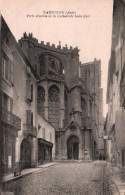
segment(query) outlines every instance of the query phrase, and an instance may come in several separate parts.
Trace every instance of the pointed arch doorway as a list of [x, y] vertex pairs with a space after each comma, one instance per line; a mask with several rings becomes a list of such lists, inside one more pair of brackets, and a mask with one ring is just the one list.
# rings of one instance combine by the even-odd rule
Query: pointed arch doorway
[[79, 159], [79, 141], [77, 137], [78, 136], [73, 135], [72, 136], [71, 135], [67, 141], [67, 158], [70, 159], [75, 159], [75, 160]]

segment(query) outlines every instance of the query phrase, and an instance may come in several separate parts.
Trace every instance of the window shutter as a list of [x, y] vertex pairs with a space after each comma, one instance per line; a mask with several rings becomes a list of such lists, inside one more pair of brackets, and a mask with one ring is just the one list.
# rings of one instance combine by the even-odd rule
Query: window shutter
[[14, 99], [10, 98], [10, 112], [14, 113], [13, 112], [13, 100]]
[[8, 81], [11, 82], [11, 63], [9, 59], [8, 62]]
[[31, 101], [31, 81], [30, 80], [26, 80], [26, 99], [30, 101]]
[[31, 101], [33, 101], [33, 84], [31, 84]]
[[14, 79], [13, 66], [14, 66], [12, 62], [11, 65], [10, 76], [10, 80], [11, 84], [14, 84]]
[[33, 111], [31, 114], [31, 124], [33, 127]]
[[5, 59], [5, 77], [8, 81], [9, 80], [8, 78], [9, 74], [8, 76], [9, 70], [9, 61], [7, 57]]
[[31, 117], [31, 113], [32, 115], [31, 110], [27, 110], [26, 112], [27, 116], [27, 124], [30, 125], [32, 124], [31, 119], [32, 121]]
[[2, 52], [2, 75], [4, 78], [4, 57]]

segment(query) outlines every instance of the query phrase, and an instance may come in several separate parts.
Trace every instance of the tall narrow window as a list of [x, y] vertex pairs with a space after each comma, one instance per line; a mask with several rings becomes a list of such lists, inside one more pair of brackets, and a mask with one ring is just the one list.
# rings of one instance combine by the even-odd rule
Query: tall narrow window
[[33, 84], [31, 84], [31, 101], [33, 101]]
[[66, 92], [65, 90], [64, 94], [65, 108], [65, 115], [64, 126], [68, 124], [68, 97]]
[[41, 55], [43, 56], [40, 56], [39, 60], [40, 66], [40, 76], [44, 75], [45, 73], [45, 60], [46, 62], [45, 56]]
[[9, 107], [9, 96], [4, 93], [3, 92], [2, 101], [2, 107], [7, 110], [11, 109]]
[[27, 119], [27, 125], [32, 126], [33, 126], [33, 112], [30, 111], [32, 110], [28, 110], [26, 111]]
[[58, 70], [59, 75], [62, 75], [63, 73], [63, 66], [61, 62], [59, 64], [59, 72]]
[[34, 101], [33, 100], [33, 85], [30, 79], [26, 80], [26, 100], [30, 102]]
[[51, 123], [54, 127], [58, 129], [59, 127], [60, 111], [60, 95], [59, 97], [60, 92], [57, 86], [53, 85], [55, 86], [50, 87], [48, 93], [49, 110], [48, 118]]
[[2, 64], [2, 74], [3, 78], [7, 79], [8, 80], [9, 66], [8, 59], [6, 55], [4, 54], [3, 53]]
[[82, 98], [81, 101], [81, 105], [82, 113], [82, 117], [83, 119], [86, 115], [86, 103], [85, 99]]
[[2, 92], [1, 96], [2, 94], [2, 108], [3, 108], [13, 113], [13, 99], [9, 96], [6, 94]]
[[57, 69], [56, 64], [53, 58], [49, 58], [48, 61], [49, 66], [52, 70], [56, 71]]
[[14, 67], [13, 63], [11, 63], [10, 68], [10, 80], [11, 84], [14, 84]]
[[13, 112], [13, 100], [14, 99], [10, 98], [10, 112], [14, 113]]
[[2, 77], [9, 81], [12, 85], [13, 83], [13, 79], [14, 75], [13, 70], [14, 72], [13, 67], [14, 66], [13, 63], [11, 61], [3, 51], [2, 53]]
[[81, 98], [81, 110], [82, 108], [81, 120], [82, 126], [85, 126], [86, 124], [86, 118], [87, 114], [86, 109], [86, 103], [85, 99]]
[[43, 87], [42, 86], [38, 86], [37, 91], [37, 109], [40, 115], [41, 114], [43, 117], [45, 114], [44, 104], [45, 102], [45, 91]]

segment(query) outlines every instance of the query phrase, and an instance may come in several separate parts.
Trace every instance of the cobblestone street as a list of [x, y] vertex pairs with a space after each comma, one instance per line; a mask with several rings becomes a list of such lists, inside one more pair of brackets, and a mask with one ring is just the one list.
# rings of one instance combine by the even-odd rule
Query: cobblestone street
[[43, 169], [42, 168], [40, 172], [37, 172], [19, 179], [15, 181], [9, 182], [6, 186], [6, 190], [9, 191], [13, 191], [15, 195], [48, 195], [59, 195], [57, 194], [64, 195], [68, 194], [73, 195], [80, 195], [78, 194], [85, 195], [113, 195], [112, 188], [109, 183], [110, 183], [110, 179], [108, 173], [106, 169], [106, 163], [102, 161], [98, 161], [94, 163], [82, 162], [75, 162], [59, 163], [51, 167]]

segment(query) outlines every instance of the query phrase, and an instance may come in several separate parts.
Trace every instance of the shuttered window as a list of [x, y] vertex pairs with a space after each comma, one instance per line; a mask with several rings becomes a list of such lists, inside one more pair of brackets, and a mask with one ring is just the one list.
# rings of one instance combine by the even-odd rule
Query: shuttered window
[[14, 113], [13, 112], [13, 100], [14, 99], [10, 98], [10, 112]]
[[13, 62], [12, 64], [11, 62], [10, 69], [10, 81], [13, 86], [14, 82], [14, 75], [13, 71], [15, 70], [13, 70], [14, 68]]
[[6, 54], [3, 52], [2, 55], [2, 77], [9, 81], [12, 85], [14, 81], [14, 73], [13, 70], [14, 72], [13, 67], [14, 65], [13, 64]]
[[26, 80], [26, 99], [30, 102], [34, 101], [33, 100], [33, 83], [32, 85], [31, 80]]
[[45, 91], [43, 87], [39, 86], [38, 85], [37, 92], [37, 107], [38, 113], [42, 115], [43, 117], [45, 114], [45, 110], [44, 106], [45, 100]]
[[33, 84], [31, 84], [31, 101], [33, 101]]
[[2, 62], [2, 74], [3, 78], [7, 79], [8, 81], [8, 71], [9, 73], [8, 69], [9, 65], [8, 67], [8, 59], [6, 55], [4, 54], [3, 53]]
[[33, 126], [33, 112], [30, 111], [32, 110], [28, 110], [26, 111], [27, 117], [27, 125], [32, 126]]

